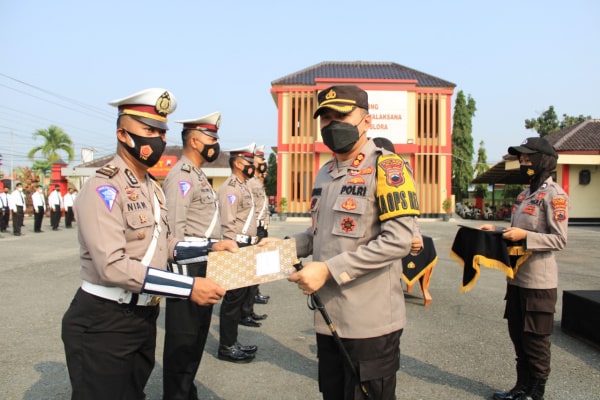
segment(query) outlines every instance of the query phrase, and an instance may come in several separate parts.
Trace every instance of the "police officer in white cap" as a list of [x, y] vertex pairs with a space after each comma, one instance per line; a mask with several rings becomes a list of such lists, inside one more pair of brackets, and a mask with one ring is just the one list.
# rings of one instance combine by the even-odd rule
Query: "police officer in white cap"
[[[174, 111], [177, 104], [172, 93], [164, 89], [152, 88], [110, 103], [119, 109], [116, 134], [118, 144], [116, 156], [85, 182], [75, 206], [75, 215], [79, 229], [81, 276], [83, 281], [62, 321], [62, 336], [74, 399], [145, 399], [144, 388], [154, 366], [156, 330], [160, 296], [188, 298], [200, 305], [216, 304], [226, 291], [211, 280], [184, 276], [166, 271], [167, 260], [205, 256], [212, 245], [205, 243], [179, 242], [170, 236], [164, 195], [158, 184], [147, 172], [160, 158], [166, 146], [167, 115]], [[213, 250], [238, 249], [232, 241], [213, 244]]]
[[[254, 164], [256, 168], [254, 176], [248, 180], [247, 184], [252, 193], [255, 206], [255, 210], [257, 222], [257, 236], [261, 239], [268, 236], [268, 226], [269, 220], [268, 203], [264, 186], [264, 180], [267, 170], [267, 164], [265, 160], [264, 144], [255, 148], [254, 157]], [[259, 321], [267, 319], [267, 314], [256, 314], [254, 310], [254, 303], [266, 304], [271, 296], [261, 294], [258, 285], [249, 286], [247, 297], [242, 307], [242, 315], [240, 321], [241, 325], [252, 327], [258, 327], [262, 324]]]
[[[208, 179], [201, 168], [205, 163], [215, 161], [220, 154], [218, 129], [220, 125], [221, 115], [218, 111], [200, 118], [180, 121], [183, 126], [182, 135], [183, 152], [179, 161], [169, 172], [163, 184], [168, 206], [168, 216], [174, 236], [182, 241], [186, 238], [192, 240], [217, 242], [221, 237], [221, 228], [218, 199]], [[165, 338], [163, 356], [163, 400], [188, 400], [199, 398], [194, 382], [201, 360], [211, 322], [212, 305], [200, 306], [188, 300], [171, 298], [166, 300], [165, 329]], [[181, 265], [177, 264], [170, 264], [174, 272], [189, 276], [205, 276], [207, 264], [206, 259], [198, 262]]]
[[[231, 150], [229, 162], [233, 174], [221, 186], [218, 193], [223, 237], [237, 242], [240, 247], [252, 245], [258, 243], [255, 206], [251, 192], [247, 185], [247, 181], [253, 176], [255, 171], [254, 160], [254, 153], [255, 143], [243, 148]], [[241, 318], [242, 306], [248, 292], [248, 287], [226, 291], [220, 310], [220, 343], [218, 351], [218, 358], [227, 361], [241, 363], [251, 362], [258, 348], [254, 345], [243, 345], [238, 342], [238, 324]]]

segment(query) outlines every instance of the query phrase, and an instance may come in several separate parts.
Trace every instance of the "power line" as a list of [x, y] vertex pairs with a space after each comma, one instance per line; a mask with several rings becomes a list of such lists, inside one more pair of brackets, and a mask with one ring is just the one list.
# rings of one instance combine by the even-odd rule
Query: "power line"
[[42, 92], [58, 98], [69, 103], [71, 103], [85, 109], [96, 113], [109, 118], [113, 115], [107, 111], [91, 105], [82, 102], [50, 91], [28, 83], [18, 79], [12, 77], [0, 72], [0, 76], [3, 76], [9, 79]]

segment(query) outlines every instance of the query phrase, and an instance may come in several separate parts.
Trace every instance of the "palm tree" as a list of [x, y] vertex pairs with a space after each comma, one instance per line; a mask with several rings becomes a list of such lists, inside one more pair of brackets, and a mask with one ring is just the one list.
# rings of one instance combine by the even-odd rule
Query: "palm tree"
[[32, 134], [35, 140], [38, 136], [41, 137], [46, 141], [43, 145], [37, 146], [30, 150], [27, 157], [32, 160], [35, 156], [36, 153], [41, 152], [48, 162], [52, 163], [61, 159], [61, 158], [57, 151], [61, 150], [67, 153], [69, 162], [73, 161], [74, 157], [73, 143], [70, 137], [60, 128], [52, 124], [48, 129], [39, 129]]

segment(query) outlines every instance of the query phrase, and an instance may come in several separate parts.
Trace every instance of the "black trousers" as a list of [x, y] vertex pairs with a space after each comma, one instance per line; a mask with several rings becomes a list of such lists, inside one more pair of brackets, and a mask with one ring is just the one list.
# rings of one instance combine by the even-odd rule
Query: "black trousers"
[[44, 210], [43, 206], [38, 206], [37, 209], [38, 207], [37, 213], [34, 213], [34, 232], [41, 232], [42, 223], [44, 215]]
[[242, 306], [246, 298], [248, 291], [248, 287], [246, 287], [227, 291], [222, 301], [220, 312], [220, 345], [231, 346], [238, 340], [238, 326], [242, 311]]
[[[371, 400], [395, 400], [396, 374], [400, 365], [400, 338], [402, 329], [383, 336], [363, 339], [342, 339], [343, 343], [353, 362], [361, 383], [366, 387]], [[332, 336], [317, 334], [317, 345], [319, 388], [324, 400], [362, 400], [364, 397], [356, 379], [353, 375], [351, 369], [347, 366], [341, 353]]]
[[74, 216], [73, 207], [67, 207], [65, 214], [65, 226], [66, 228], [70, 228], [72, 227], [72, 223], [74, 220]]
[[10, 208], [6, 207], [2, 209], [2, 213], [0, 216], [0, 232], [5, 232], [7, 229], [9, 225], [10, 215]]
[[509, 335], [514, 346], [517, 360], [517, 371], [529, 371], [529, 378], [547, 380], [550, 372], [551, 353], [550, 348], [550, 337], [553, 332], [555, 307], [557, 299], [557, 289], [527, 289], [512, 285], [507, 285], [505, 317], [508, 322]]
[[24, 210], [22, 206], [16, 206], [17, 210], [17, 213], [13, 212], [13, 233], [15, 234], [19, 234], [21, 233], [21, 229], [23, 225], [24, 215]]
[[120, 304], [91, 295], [79, 289], [62, 319], [62, 337], [72, 389], [71, 400], [140, 400], [145, 399], [144, 389], [155, 363], [156, 323], [159, 312], [159, 306], [137, 306]]
[[253, 285], [249, 287], [247, 289], [246, 297], [243, 302], [241, 308], [242, 308], [241, 313], [242, 318], [246, 317], [250, 317], [254, 312], [254, 300], [255, 296], [259, 294], [259, 285]]
[[[213, 306], [200, 306], [188, 300], [180, 299], [166, 299], [165, 326], [165, 336], [163, 356], [163, 400], [194, 400], [198, 399], [197, 389], [194, 382], [202, 357], [210, 327]], [[187, 265], [188, 275], [193, 276], [199, 276], [198, 269], [206, 271], [206, 263], [199, 263], [195, 265]]]
[[61, 211], [60, 206], [52, 206], [51, 209], [51, 225], [53, 230], [54, 230], [58, 229], [61, 217]]

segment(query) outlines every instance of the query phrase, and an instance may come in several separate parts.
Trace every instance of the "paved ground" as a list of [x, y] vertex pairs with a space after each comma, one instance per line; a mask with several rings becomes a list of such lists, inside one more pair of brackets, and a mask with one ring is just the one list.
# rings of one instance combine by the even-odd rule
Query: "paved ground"
[[[430, 307], [424, 308], [418, 286], [407, 297], [408, 324], [401, 341], [402, 356], [397, 391], [398, 399], [486, 399], [494, 390], [512, 387], [515, 378], [512, 347], [502, 315], [505, 285], [502, 272], [485, 268], [473, 290], [465, 294], [458, 292], [463, 271], [448, 255], [459, 222], [478, 226], [476, 221], [443, 221], [423, 220], [422, 231], [434, 239], [439, 258], [430, 287], [433, 301]], [[33, 234], [33, 221], [27, 218], [23, 238], [4, 234], [0, 242], [0, 283], [2, 298], [0, 333], [0, 386], [2, 399], [69, 399], [70, 390], [60, 334], [61, 318], [79, 284], [78, 249], [76, 229], [53, 232], [45, 225], [45, 233]], [[271, 295], [270, 304], [256, 306], [256, 312], [270, 314], [260, 329], [240, 327], [240, 342], [258, 344], [258, 358], [251, 364], [237, 365], [217, 360], [215, 356], [218, 343], [218, 307], [215, 308], [211, 330], [197, 381], [203, 399], [319, 399], [316, 378], [315, 342], [311, 311], [307, 310], [305, 298], [295, 286], [283, 280], [260, 286], [263, 292]], [[571, 227], [568, 247], [558, 254], [560, 269], [559, 299], [553, 343], [552, 373], [547, 390], [547, 400], [571, 399], [580, 400], [600, 399], [600, 351], [564, 333], [560, 328], [563, 290], [600, 290], [600, 227]], [[161, 399], [161, 360], [164, 323], [161, 315], [157, 351], [157, 363], [146, 390], [150, 400]], [[274, 236], [282, 236], [304, 229], [309, 220], [288, 218], [285, 222], [274, 222], [270, 233]]]

